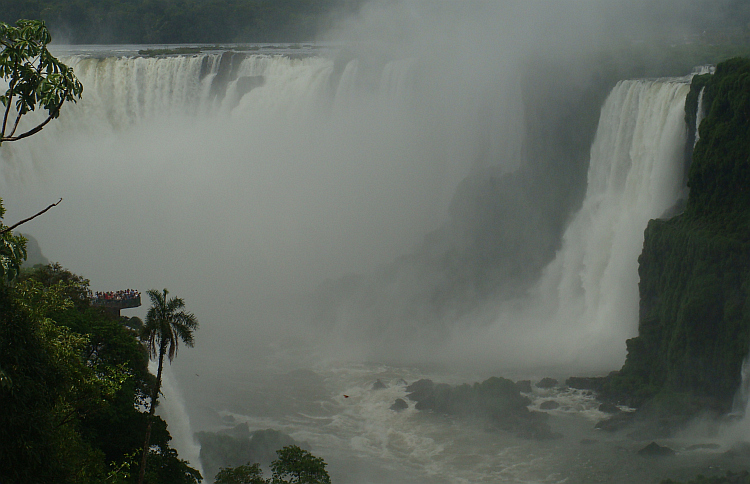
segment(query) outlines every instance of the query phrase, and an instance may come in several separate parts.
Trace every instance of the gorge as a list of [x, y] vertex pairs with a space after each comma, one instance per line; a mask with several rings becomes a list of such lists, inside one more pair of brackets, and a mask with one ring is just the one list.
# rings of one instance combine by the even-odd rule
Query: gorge
[[[66, 200], [53, 215], [28, 226], [48, 256], [91, 278], [95, 287], [170, 287], [191, 302], [203, 323], [194, 352], [183, 355], [173, 370], [194, 430], [275, 429], [307, 443], [328, 462], [335, 482], [649, 482], [661, 477], [686, 478], [713, 466], [718, 470], [747, 466], [747, 456], [726, 457], [734, 442], [719, 431], [663, 436], [678, 453], [675, 459], [637, 466], [642, 439], [596, 431], [593, 425], [606, 416], [590, 393], [561, 385], [531, 388], [529, 408], [550, 414], [549, 426], [563, 437], [542, 442], [489, 432], [480, 424], [420, 413], [410, 401], [403, 413], [389, 409], [397, 398], [406, 398], [406, 384], [424, 378], [455, 385], [499, 376], [536, 383], [543, 377], [598, 376], [622, 368], [596, 387], [618, 403], [641, 407], [651, 401], [657, 413], [696, 407], [726, 414], [740, 382], [740, 366], [748, 350], [747, 209], [744, 98], [730, 93], [747, 91], [744, 60], [719, 65], [714, 76], [663, 77], [688, 74], [694, 65], [686, 62], [677, 73], [654, 64], [612, 65], [605, 54], [547, 55], [506, 47], [506, 37], [486, 48], [459, 44], [394, 53], [393, 46], [366, 45], [286, 55], [255, 50], [147, 57], [130, 52], [68, 48], [60, 53], [86, 86], [84, 98], [28, 144], [2, 147], [2, 187], [11, 220], [60, 195]], [[691, 164], [685, 159], [695, 135], [684, 113], [696, 113], [702, 86], [705, 119]], [[549, 400], [560, 406], [543, 410]]]

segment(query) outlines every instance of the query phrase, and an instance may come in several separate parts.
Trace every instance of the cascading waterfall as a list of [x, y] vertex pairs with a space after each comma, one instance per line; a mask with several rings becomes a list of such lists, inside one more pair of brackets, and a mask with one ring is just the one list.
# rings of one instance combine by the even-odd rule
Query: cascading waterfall
[[[274, 211], [243, 210], [230, 229], [246, 232], [232, 240], [250, 240], [267, 252], [284, 247], [296, 251], [297, 247], [282, 241], [299, 240], [301, 234], [330, 253], [323, 258], [305, 255], [302, 265], [319, 262], [321, 267], [332, 267], [344, 259], [350, 265], [382, 263], [416, 242], [443, 219], [454, 188], [469, 170], [478, 150], [479, 130], [467, 123], [472, 105], [443, 122], [433, 123], [442, 96], [409, 97], [411, 60], [399, 59], [361, 73], [356, 58], [338, 69], [333, 59], [321, 57], [292, 58], [283, 56], [231, 54], [222, 54], [149, 58], [73, 56], [67, 58], [86, 88], [80, 102], [66, 106], [59, 120], [49, 125], [30, 143], [4, 145], [0, 152], [5, 198], [14, 199], [8, 217], [32, 194], [29, 186], [76, 184], [62, 170], [107, 180], [107, 193], [91, 195], [101, 200], [120, 198], [121, 204], [100, 220], [120, 220], [126, 226], [142, 225], [144, 220], [131, 216], [133, 210], [149, 210], [137, 200], [129, 200], [126, 184], [148, 189], [147, 177], [164, 175], [168, 159], [196, 179], [183, 180], [193, 187], [209, 188], [205, 172], [215, 174], [213, 187], [224, 186], [223, 196], [237, 198], [210, 208], [211, 199], [204, 199], [205, 216], [223, 212], [230, 206], [274, 207]], [[335, 241], [324, 241], [337, 233], [324, 228], [335, 223], [348, 236], [345, 259]], [[92, 180], [87, 186], [61, 190], [61, 196], [69, 191], [83, 196], [103, 185]], [[395, 226], [383, 216], [384, 212], [404, 218]], [[368, 246], [367, 259], [349, 248]], [[300, 267], [288, 254], [283, 265]], [[117, 213], [127, 203], [132, 211]]]
[[581, 322], [586, 336], [597, 340], [604, 336], [610, 338], [614, 328], [616, 341], [624, 341], [623, 334], [615, 328], [619, 326], [632, 335], [637, 326], [637, 260], [643, 245], [643, 232], [649, 219], [659, 217], [676, 202], [682, 187], [682, 159], [685, 140], [684, 103], [689, 87], [684, 83], [649, 81], [623, 81], [616, 86], [603, 109], [599, 127], [591, 152], [587, 194], [582, 207], [564, 235], [563, 247], [542, 281], [541, 290], [543, 294], [556, 294], [558, 318], [570, 323]]
[[729, 444], [735, 444], [739, 442], [750, 442], [750, 353], [744, 360], [741, 369], [741, 383], [734, 396], [731, 414], [734, 418], [733, 420], [728, 420], [725, 426], [722, 430], [721, 437]]
[[695, 135], [694, 147], [698, 142], [700, 138], [700, 124], [704, 117], [705, 117], [704, 98], [705, 87], [700, 90], [697, 105]]
[[[195, 440], [188, 413], [186, 409], [185, 400], [171, 369], [171, 365], [167, 364], [163, 369], [161, 391], [162, 396], [155, 412], [168, 423], [168, 430], [173, 440], [169, 443], [178, 453], [181, 459], [188, 461], [190, 465], [203, 474], [200, 458], [200, 446]], [[156, 361], [151, 361], [148, 369], [155, 375], [158, 368]]]
[[547, 267], [539, 283], [527, 300], [515, 302], [503, 309], [489, 336], [469, 332], [467, 337], [457, 336], [459, 348], [475, 346], [477, 341], [490, 341], [489, 354], [498, 353], [508, 364], [521, 365], [530, 364], [567, 365], [581, 371], [617, 368], [625, 359], [625, 339], [637, 334], [638, 308], [638, 259], [643, 243], [643, 232], [649, 220], [659, 217], [677, 201], [682, 188], [683, 157], [686, 132], [684, 121], [684, 104], [689, 88], [687, 80], [633, 80], [618, 82], [603, 106], [596, 136], [591, 151], [587, 192], [582, 206], [567, 228], [555, 260]]

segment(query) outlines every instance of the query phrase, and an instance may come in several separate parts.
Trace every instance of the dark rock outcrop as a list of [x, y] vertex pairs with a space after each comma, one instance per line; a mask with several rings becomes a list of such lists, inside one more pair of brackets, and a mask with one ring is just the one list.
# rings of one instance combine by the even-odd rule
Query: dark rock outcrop
[[555, 379], [547, 377], [545, 377], [535, 385], [539, 388], [546, 389], [553, 388], [558, 385], [558, 381]]
[[399, 398], [395, 400], [394, 404], [391, 405], [390, 409], [394, 411], [400, 411], [404, 410], [408, 408], [408, 403], [404, 400], [400, 398]]
[[637, 452], [638, 455], [649, 457], [662, 457], [671, 456], [675, 455], [675, 451], [668, 447], [659, 445], [654, 442], [652, 442]]
[[553, 400], [548, 400], [550, 401], [545, 401], [540, 404], [540, 409], [543, 410], [552, 410], [556, 409], [560, 407], [559, 403]]
[[530, 380], [520, 380], [516, 382], [517, 389], [518, 388], [521, 393], [532, 393], [533, 391]]
[[409, 399], [416, 402], [415, 409], [435, 412], [441, 414], [483, 419], [496, 429], [512, 432], [521, 437], [536, 439], [548, 439], [558, 437], [545, 421], [547, 414], [529, 411], [528, 406], [531, 402], [529, 398], [522, 395], [514, 382], [503, 378], [493, 377], [483, 382], [471, 385], [465, 384], [453, 387], [446, 384], [436, 384], [430, 380], [420, 380], [407, 387]]
[[606, 402], [599, 405], [598, 410], [601, 412], [611, 414], [618, 414], [622, 412], [616, 405], [609, 403]]

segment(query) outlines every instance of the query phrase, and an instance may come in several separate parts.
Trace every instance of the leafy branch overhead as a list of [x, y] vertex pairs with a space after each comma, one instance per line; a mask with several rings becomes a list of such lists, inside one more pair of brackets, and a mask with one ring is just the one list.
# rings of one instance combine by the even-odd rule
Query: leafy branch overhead
[[[43, 21], [33, 20], [18, 20], [15, 27], [0, 22], [0, 75], [8, 84], [8, 89], [0, 97], [0, 101], [4, 107], [0, 129], [0, 144], [5, 141], [16, 141], [40, 132], [52, 119], [58, 118], [63, 103], [67, 101], [75, 102], [81, 97], [83, 86], [74, 75], [73, 70], [56, 59], [47, 49], [47, 44], [52, 40], [50, 34]], [[48, 112], [46, 118], [19, 132], [20, 119], [40, 106]]]

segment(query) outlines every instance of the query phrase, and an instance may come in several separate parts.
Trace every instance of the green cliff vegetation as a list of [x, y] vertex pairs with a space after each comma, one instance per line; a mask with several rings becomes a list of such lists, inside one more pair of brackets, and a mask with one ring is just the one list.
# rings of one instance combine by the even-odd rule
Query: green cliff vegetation
[[726, 412], [731, 409], [732, 399], [740, 384], [742, 364], [750, 348], [750, 59], [735, 58], [717, 65], [715, 75], [695, 77], [686, 111], [689, 122], [696, 118], [698, 91], [705, 87], [703, 99], [706, 116], [700, 125], [700, 138], [695, 147], [689, 173], [690, 193], [685, 212], [668, 220], [652, 220], [646, 229], [644, 248], [639, 260], [641, 306], [640, 311], [639, 336], [627, 341], [628, 355], [622, 370], [611, 378], [604, 387], [617, 398], [637, 406], [642, 405], [661, 413], [686, 414], [705, 409]]

